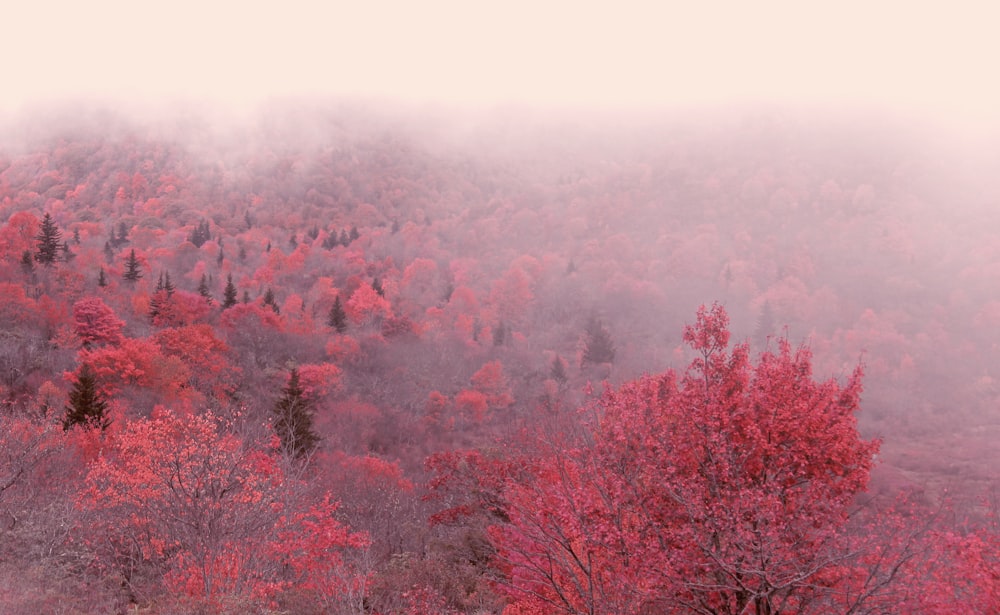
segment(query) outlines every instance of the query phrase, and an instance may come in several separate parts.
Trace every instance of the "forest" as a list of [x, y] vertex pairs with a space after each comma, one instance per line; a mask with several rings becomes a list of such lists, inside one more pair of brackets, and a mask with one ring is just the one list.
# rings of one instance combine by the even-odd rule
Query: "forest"
[[468, 117], [331, 103], [304, 107], [277, 106], [228, 123], [191, 113], [150, 120], [99, 108], [47, 109], [0, 128], [0, 611], [9, 614], [126, 614], [536, 615], [1000, 613], [1000, 212], [999, 151], [868, 115], [814, 116], [770, 109], [632, 119], [504, 112]]

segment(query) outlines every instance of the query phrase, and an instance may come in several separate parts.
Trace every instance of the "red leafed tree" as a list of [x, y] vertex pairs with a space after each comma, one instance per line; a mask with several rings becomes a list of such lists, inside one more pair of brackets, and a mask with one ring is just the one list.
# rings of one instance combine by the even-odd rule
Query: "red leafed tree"
[[352, 321], [362, 326], [378, 324], [384, 319], [393, 315], [389, 302], [368, 284], [361, 284], [353, 293], [345, 306], [348, 315]]
[[87, 297], [76, 302], [73, 306], [74, 331], [86, 347], [96, 344], [118, 344], [122, 339], [122, 333], [125, 323], [116, 314], [113, 309], [106, 305], [99, 297]]
[[844, 533], [854, 496], [865, 489], [878, 442], [860, 439], [853, 416], [859, 406], [861, 370], [857, 369], [843, 385], [813, 380], [808, 349], [792, 350], [786, 341], [752, 365], [746, 344], [728, 350], [728, 316], [720, 306], [699, 309], [696, 326], [685, 328], [684, 339], [699, 355], [684, 372], [643, 378], [603, 395], [590, 436], [552, 448], [532, 465], [531, 480], [510, 481], [507, 493], [509, 522], [491, 530], [519, 612], [584, 613], [692, 612], [735, 615], [827, 612], [845, 579], [849, 553]]
[[511, 405], [514, 400], [506, 377], [503, 370], [503, 364], [499, 361], [494, 361], [484, 364], [471, 378], [471, 382], [475, 389], [485, 395], [487, 403], [492, 407], [503, 408]]
[[312, 504], [304, 501], [295, 480], [285, 476], [275, 454], [248, 444], [221, 429], [211, 414], [180, 416], [161, 410], [151, 418], [130, 422], [104, 455], [91, 465], [80, 501], [105, 545], [100, 553], [104, 565], [118, 570], [129, 584], [163, 583], [168, 590], [211, 604], [223, 598], [238, 596], [249, 598], [270, 596], [293, 584], [326, 595], [333, 594], [341, 580], [352, 576], [342, 569], [341, 552], [366, 544], [365, 536], [350, 532], [332, 517], [336, 504], [326, 497]]

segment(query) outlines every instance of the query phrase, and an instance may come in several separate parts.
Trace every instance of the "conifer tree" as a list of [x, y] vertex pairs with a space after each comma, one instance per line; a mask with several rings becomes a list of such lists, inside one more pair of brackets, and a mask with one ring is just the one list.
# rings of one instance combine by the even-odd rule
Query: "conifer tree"
[[328, 319], [328, 325], [333, 328], [339, 333], [344, 333], [347, 329], [347, 316], [343, 306], [339, 295], [338, 294], [330, 311]]
[[553, 360], [550, 369], [550, 378], [561, 384], [565, 384], [568, 379], [565, 363], [559, 355], [556, 355]]
[[591, 364], [608, 363], [613, 362], [615, 357], [615, 347], [608, 331], [600, 320], [596, 317], [592, 317], [587, 324], [585, 346], [582, 360], [582, 364], [593, 363]]
[[110, 419], [106, 416], [107, 408], [107, 403], [97, 387], [96, 377], [89, 364], [84, 363], [81, 367], [75, 383], [69, 394], [65, 417], [62, 422], [63, 429], [67, 430], [76, 425], [83, 425], [87, 427], [99, 427], [103, 432], [110, 424]]
[[142, 278], [141, 266], [133, 247], [126, 259], [125, 264], [125, 270], [122, 275], [123, 279], [133, 284]]
[[383, 297], [385, 296], [385, 292], [383, 284], [379, 277], [375, 277], [371, 284], [372, 289], [376, 291], [379, 296]]
[[119, 225], [117, 238], [115, 240], [116, 245], [123, 245], [128, 242], [127, 233], [127, 227], [125, 222], [120, 222]]
[[[210, 293], [207, 279], [207, 275], [203, 273], [200, 280], [197, 290], [200, 296], [206, 299], [209, 304], [213, 303], [213, 298]], [[235, 296], [234, 298], [233, 298], [235, 303]]]
[[31, 253], [29, 250], [25, 250], [22, 254], [21, 261], [20, 261], [23, 272], [27, 275], [29, 275], [34, 272], [34, 261]]
[[102, 288], [107, 287], [108, 285], [107, 277], [106, 276], [105, 271], [102, 266], [99, 271], [99, 274], [97, 282], [98, 286]]
[[227, 309], [237, 304], [237, 290], [233, 282], [231, 273], [227, 275], [227, 282], [224, 291], [224, 297], [222, 305], [222, 309]]
[[56, 226], [49, 213], [46, 213], [43, 218], [39, 232], [35, 239], [37, 242], [37, 249], [34, 257], [37, 262], [47, 267], [52, 266], [57, 260], [61, 250], [61, 233]]
[[301, 459], [308, 456], [318, 445], [320, 438], [313, 428], [312, 402], [305, 394], [300, 384], [298, 369], [292, 367], [287, 386], [282, 389], [282, 396], [276, 403], [273, 409], [273, 427], [280, 440], [283, 452], [296, 459]]
[[271, 307], [271, 308], [276, 314], [280, 314], [280, 310], [276, 302], [275, 296], [273, 290], [269, 287], [266, 291], [263, 300], [263, 304]]
[[67, 263], [73, 260], [77, 256], [71, 250], [68, 242], [64, 241], [61, 247], [62, 260]]

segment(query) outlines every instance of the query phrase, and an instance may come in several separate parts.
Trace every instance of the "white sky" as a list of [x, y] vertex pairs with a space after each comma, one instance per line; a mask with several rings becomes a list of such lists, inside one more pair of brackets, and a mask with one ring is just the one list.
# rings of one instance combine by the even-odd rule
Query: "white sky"
[[4, 8], [0, 30], [0, 108], [12, 110], [43, 100], [79, 97], [154, 101], [200, 99], [245, 105], [273, 97], [327, 94], [466, 104], [522, 103], [526, 105], [599, 107], [697, 105], [752, 101], [877, 105], [943, 114], [974, 121], [1000, 116], [1000, 43], [996, 17], [986, 2], [768, 1], [723, 2], [691, 0], [681, 2], [500, 0], [327, 1], [275, 0], [268, 2], [217, 0], [19, 0]]

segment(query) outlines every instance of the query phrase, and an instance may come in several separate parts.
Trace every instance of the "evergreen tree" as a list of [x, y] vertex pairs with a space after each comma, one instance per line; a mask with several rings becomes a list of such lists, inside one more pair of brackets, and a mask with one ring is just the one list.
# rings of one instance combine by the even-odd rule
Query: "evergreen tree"
[[282, 396], [276, 403], [273, 409], [273, 427], [280, 440], [282, 448], [286, 454], [296, 459], [301, 459], [308, 456], [318, 445], [320, 438], [313, 428], [313, 421], [312, 402], [305, 395], [299, 381], [299, 376], [297, 368], [292, 368], [287, 386], [282, 389]]
[[122, 275], [123, 279], [133, 284], [142, 278], [141, 266], [133, 247], [126, 259], [125, 264], [125, 270]]
[[76, 256], [70, 249], [69, 243], [64, 241], [61, 247], [62, 260], [67, 263], [73, 260]]
[[217, 259], [217, 263], [220, 267], [223, 263], [225, 258], [224, 250], [221, 246], [218, 252]]
[[314, 226], [308, 231], [307, 236], [312, 240], [316, 240], [319, 234], [319, 230], [318, 226], [314, 224]]
[[333, 328], [339, 333], [344, 333], [347, 329], [347, 316], [338, 294], [330, 311], [328, 319], [328, 325]]
[[250, 299], [249, 292], [246, 290], [243, 291], [242, 299], [242, 303], [244, 304], [248, 304], [250, 303]]
[[340, 244], [345, 247], [349, 246], [351, 242], [350, 236], [346, 230], [342, 230], [339, 237]]
[[104, 246], [104, 253], [106, 261], [110, 264], [114, 259], [115, 254], [110, 241], [107, 241]]
[[49, 213], [46, 213], [43, 218], [39, 232], [35, 239], [37, 242], [37, 249], [34, 257], [36, 261], [47, 267], [52, 266], [56, 261], [61, 250], [61, 233], [56, 226]]
[[295, 233], [292, 233], [289, 239], [289, 243], [290, 247], [294, 250], [298, 247], [298, 241], [297, 241]]
[[99, 287], [103, 288], [108, 286], [108, 282], [106, 276], [105, 271], [102, 266], [99, 271], [99, 274], [97, 283]]
[[381, 279], [379, 277], [375, 277], [371, 284], [372, 289], [380, 296], [384, 298], [385, 292]]
[[204, 220], [198, 224], [189, 236], [189, 242], [199, 248], [211, 238], [209, 225], [207, 221]]
[[[207, 275], [203, 273], [200, 280], [197, 290], [199, 295], [206, 299], [209, 304], [213, 303], [213, 298], [210, 293], [208, 284]], [[235, 295], [233, 298], [235, 304]]]
[[88, 364], [84, 363], [81, 367], [77, 379], [68, 397], [68, 404], [65, 409], [66, 413], [62, 423], [63, 429], [67, 430], [76, 425], [83, 425], [89, 427], [99, 427], [103, 432], [110, 424], [110, 419], [106, 416], [107, 408], [107, 403], [98, 389], [95, 375]]
[[583, 364], [590, 363], [596, 364], [613, 362], [615, 357], [615, 347], [608, 331], [600, 320], [593, 316], [589, 321], [586, 330], [586, 335], [585, 346], [582, 361]]
[[354, 241], [360, 238], [360, 234], [356, 226], [352, 226], [349, 236], [351, 241]]
[[492, 330], [493, 340], [493, 344], [496, 348], [505, 344], [508, 332], [508, 328], [502, 320]]
[[553, 360], [550, 369], [550, 378], [561, 384], [565, 384], [568, 379], [565, 363], [559, 355], [556, 355]]
[[272, 289], [268, 287], [264, 295], [263, 304], [271, 307], [271, 308], [276, 314], [280, 314], [280, 310], [276, 302], [274, 293]]
[[238, 255], [238, 257], [241, 262], [245, 262], [247, 257], [245, 246], [241, 245], [240, 244]]
[[20, 263], [23, 271], [26, 275], [31, 275], [34, 271], [34, 261], [30, 250], [25, 250], [22, 254]]
[[80, 245], [81, 242], [79, 229], [77, 227], [73, 232], [73, 241], [75, 245]]
[[227, 309], [237, 304], [237, 290], [233, 282], [231, 273], [227, 275], [227, 282], [224, 291], [224, 297], [222, 305], [222, 309]]
[[117, 238], [115, 240], [115, 245], [123, 245], [128, 243], [127, 232], [128, 230], [125, 222], [120, 222], [119, 225]]

